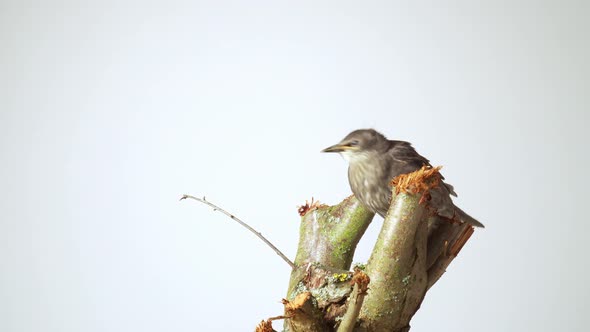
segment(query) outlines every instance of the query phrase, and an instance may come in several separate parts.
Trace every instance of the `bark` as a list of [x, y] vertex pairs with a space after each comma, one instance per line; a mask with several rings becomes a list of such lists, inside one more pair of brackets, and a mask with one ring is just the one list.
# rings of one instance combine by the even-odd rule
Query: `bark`
[[365, 209], [354, 196], [350, 196], [336, 206], [321, 206], [306, 213], [302, 218], [300, 229], [300, 239], [295, 262], [296, 267], [310, 262], [317, 263], [335, 268], [349, 270], [356, 247], [375, 214]]
[[302, 324], [309, 324], [310, 319], [316, 319], [316, 327], [327, 322], [333, 326], [337, 317], [345, 311], [344, 303], [352, 290], [352, 286], [349, 282], [353, 275], [349, 271], [355, 250], [357, 245], [373, 218], [374, 214], [365, 209], [355, 197], [351, 196], [335, 206], [320, 206], [307, 212], [302, 218], [300, 229], [300, 239], [295, 262], [296, 268], [292, 270], [287, 297], [288, 301], [293, 301], [301, 294], [307, 292], [312, 295], [314, 307], [325, 315], [292, 316], [285, 324], [285, 331], [297, 331]]
[[374, 214], [365, 209], [354, 196], [350, 196], [336, 206], [320, 206], [307, 212], [302, 218], [300, 229], [300, 238], [295, 262], [296, 268], [292, 270], [288, 294], [288, 298], [292, 298], [296, 294], [294, 289], [308, 273], [308, 265], [312, 264], [328, 268], [335, 273], [346, 273], [350, 268], [355, 250], [358, 243], [372, 220]]
[[407, 328], [410, 320], [422, 301], [427, 287], [426, 261], [427, 225], [422, 218], [425, 212], [425, 206], [419, 203], [421, 197], [417, 194], [401, 193], [394, 197], [366, 269], [367, 274], [371, 277], [370, 289], [361, 311], [361, 331], [401, 331]]

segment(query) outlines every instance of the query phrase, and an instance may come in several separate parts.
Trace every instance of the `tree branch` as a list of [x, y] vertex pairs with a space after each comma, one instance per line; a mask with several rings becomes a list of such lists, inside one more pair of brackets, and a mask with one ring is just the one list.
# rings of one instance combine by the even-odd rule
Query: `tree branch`
[[[187, 195], [182, 196], [181, 200], [189, 198], [207, 205], [231, 218], [257, 236], [292, 267], [287, 296], [284, 302], [284, 315], [262, 321], [257, 327], [256, 332], [274, 332], [271, 320], [285, 318], [284, 331], [291, 332], [375, 332], [379, 331], [408, 332], [410, 328], [409, 322], [418, 309], [427, 291], [442, 275], [474, 231], [473, 226], [437, 215], [436, 204], [431, 202], [430, 190], [440, 185], [439, 168], [427, 168], [411, 173], [402, 175], [393, 180], [393, 197], [378, 238], [364, 272], [356, 268], [354, 274], [349, 271], [357, 244], [372, 220], [374, 213], [367, 210], [353, 195], [334, 206], [323, 205], [313, 200], [298, 209], [301, 217], [299, 246], [293, 263], [260, 233], [232, 214], [205, 199]], [[367, 291], [369, 280], [372, 288]]]
[[374, 214], [366, 209], [354, 196], [350, 196], [337, 205], [333, 206], [320, 205], [306, 212], [301, 219], [299, 247], [295, 260], [297, 266], [301, 266], [307, 263], [318, 263], [336, 269], [349, 270], [357, 244], [373, 219]]
[[[313, 304], [320, 313], [326, 325], [325, 331], [331, 331], [327, 326], [334, 326], [337, 320], [346, 310], [345, 301], [352, 290], [352, 286], [348, 281], [351, 276], [349, 269], [358, 243], [373, 218], [374, 214], [363, 207], [357, 199], [352, 196], [347, 198], [338, 205], [330, 206], [316, 204], [314, 208], [300, 211], [303, 215], [301, 220], [299, 245], [295, 261], [298, 268], [292, 270], [287, 298], [292, 300], [305, 293], [311, 294]], [[307, 329], [300, 329], [301, 325], [309, 321], [308, 317], [319, 317], [318, 316], [293, 316], [286, 320], [284, 330], [290, 332], [311, 331]], [[285, 307], [285, 315], [289, 316], [289, 309]]]
[[216, 205], [206, 200], [205, 196], [201, 199], [190, 195], [185, 194], [179, 199], [182, 200], [189, 198], [205, 204], [211, 207], [216, 211], [218, 211], [226, 215], [253, 233], [272, 249], [274, 250], [276, 254], [280, 256], [292, 269], [296, 269], [298, 267], [290, 260], [276, 247], [267, 239], [259, 232], [232, 214], [223, 209]]
[[366, 267], [366, 272], [371, 278], [371, 288], [365, 300], [360, 317], [361, 324], [360, 331], [385, 331], [400, 332], [409, 330], [409, 323], [412, 317], [419, 308], [427, 290], [428, 278], [427, 272], [428, 212], [428, 204], [429, 190], [438, 186], [440, 182], [439, 168], [430, 168], [424, 167], [418, 171], [398, 176], [392, 181], [395, 185], [392, 194], [392, 200], [376, 243]]
[[427, 285], [426, 262], [427, 225], [423, 218], [425, 210], [424, 205], [419, 203], [421, 194], [398, 193], [396, 196], [394, 192], [394, 197], [378, 238], [366, 267], [366, 272], [371, 278], [371, 288], [365, 300], [360, 317], [363, 331], [405, 331], [412, 316], [418, 308], [425, 294]]

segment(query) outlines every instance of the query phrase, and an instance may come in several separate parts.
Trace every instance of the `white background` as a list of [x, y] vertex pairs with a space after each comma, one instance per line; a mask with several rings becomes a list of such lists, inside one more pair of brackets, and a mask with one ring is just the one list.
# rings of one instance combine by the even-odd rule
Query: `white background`
[[[226, 217], [194, 201], [178, 202], [182, 194], [204, 195], [244, 219], [268, 237], [290, 257], [295, 257], [299, 219], [295, 207], [313, 196], [332, 205], [349, 195], [345, 162], [337, 156], [318, 153], [354, 129], [373, 126], [391, 138], [408, 140], [435, 165], [444, 165], [443, 173], [459, 194], [457, 204], [488, 226], [476, 232], [439, 283], [430, 291], [412, 323], [413, 331], [587, 331], [590, 293], [588, 283], [588, 161], [590, 91], [589, 8], [584, 1], [437, 2], [411, 5], [386, 1], [188, 1], [118, 2], [1, 1], [0, 11], [0, 332], [73, 331], [252, 331], [259, 320], [281, 314], [290, 268], [259, 240]], [[366, 261], [382, 220], [376, 218], [354, 261]]]

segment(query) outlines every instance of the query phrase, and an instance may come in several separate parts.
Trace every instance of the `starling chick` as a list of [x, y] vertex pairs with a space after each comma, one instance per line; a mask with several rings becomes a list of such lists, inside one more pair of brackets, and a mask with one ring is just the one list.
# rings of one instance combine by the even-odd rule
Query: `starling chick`
[[[352, 132], [337, 144], [326, 148], [321, 152], [339, 152], [349, 163], [348, 176], [351, 190], [364, 206], [384, 217], [389, 209], [392, 195], [390, 181], [398, 175], [413, 172], [425, 165], [430, 166], [429, 160], [417, 153], [409, 142], [393, 140], [389, 140], [382, 134], [372, 129], [361, 129]], [[453, 204], [450, 195], [456, 196], [453, 187], [443, 181], [441, 186], [431, 190], [431, 203], [437, 210], [438, 215], [451, 219], [457, 218], [476, 227], [484, 227], [484, 225], [467, 214]]]

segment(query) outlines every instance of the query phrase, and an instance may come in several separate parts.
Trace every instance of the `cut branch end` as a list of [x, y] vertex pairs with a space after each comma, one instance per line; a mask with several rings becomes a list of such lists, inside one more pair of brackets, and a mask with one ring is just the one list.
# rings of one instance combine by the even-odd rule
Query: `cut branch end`
[[273, 329], [272, 325], [272, 322], [269, 320], [262, 320], [258, 325], [255, 330], [255, 332], [277, 332]]
[[306, 200], [304, 205], [298, 206], [298, 213], [301, 217], [305, 216], [308, 212], [315, 210], [321, 207], [325, 207], [328, 205], [323, 204], [322, 205], [318, 199], [317, 201], [312, 197], [310, 203]]
[[395, 186], [396, 194], [399, 194], [400, 192], [413, 194], [427, 191], [438, 186], [442, 178], [439, 172], [442, 166], [433, 167], [429, 166], [423, 166], [422, 168], [414, 172], [400, 175], [394, 178], [390, 183]]
[[465, 229], [458, 238], [450, 249], [449, 254], [455, 256], [459, 255], [458, 254], [474, 232], [474, 227], [470, 226], [465, 228]]

